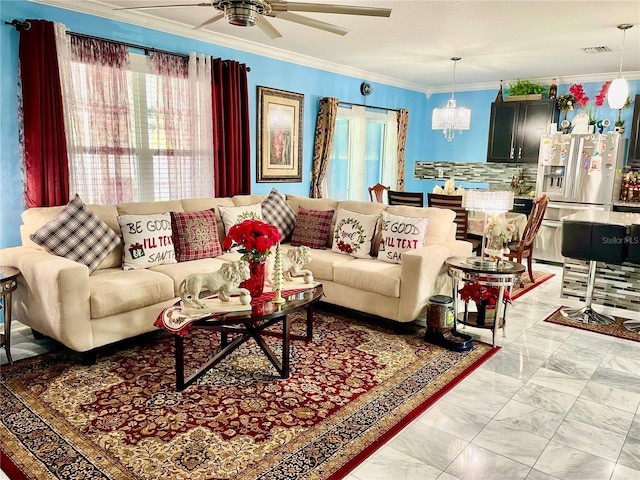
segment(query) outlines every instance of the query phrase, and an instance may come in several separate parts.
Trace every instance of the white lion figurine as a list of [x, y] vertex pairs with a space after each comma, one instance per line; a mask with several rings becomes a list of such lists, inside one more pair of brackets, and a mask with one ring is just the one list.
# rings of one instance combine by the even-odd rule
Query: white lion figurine
[[219, 271], [208, 273], [198, 273], [187, 276], [181, 283], [179, 289], [180, 297], [184, 303], [195, 308], [206, 308], [206, 305], [199, 299], [199, 295], [202, 290], [208, 290], [213, 293], [217, 293], [222, 302], [228, 302], [231, 294], [240, 294], [240, 300], [242, 304], [250, 304], [251, 298], [248, 290], [243, 288], [238, 288], [239, 284], [250, 277], [250, 272], [248, 263], [244, 260], [239, 260], [235, 262], [226, 263], [221, 267]]
[[305, 276], [305, 283], [309, 283], [313, 282], [313, 275], [311, 271], [301, 268], [306, 264], [310, 263], [312, 259], [310, 247], [302, 245], [288, 250], [282, 258], [284, 279], [289, 282], [295, 277]]

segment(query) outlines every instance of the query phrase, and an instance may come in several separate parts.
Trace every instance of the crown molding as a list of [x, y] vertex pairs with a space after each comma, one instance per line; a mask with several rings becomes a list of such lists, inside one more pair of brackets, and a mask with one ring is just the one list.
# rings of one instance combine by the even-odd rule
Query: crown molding
[[28, 0], [34, 3], [50, 6], [118, 21], [197, 40], [219, 46], [231, 48], [265, 57], [309, 67], [360, 79], [419, 92], [424, 92], [427, 86], [404, 81], [398, 79], [295, 53], [274, 47], [266, 47], [262, 44], [210, 31], [195, 30], [190, 26], [177, 22], [157, 18], [142, 11], [134, 13], [127, 11], [117, 11], [99, 1], [89, 3], [72, 0]]
[[[560, 77], [562, 76], [554, 77], [558, 85], [564, 84], [598, 82], [604, 82], [612, 80], [619, 76], [617, 71], [611, 72], [588, 74], [584, 74]], [[484, 82], [486, 83], [466, 84], [460, 84], [456, 85], [455, 93], [468, 91], [497, 90], [499, 86], [498, 82]], [[425, 95], [429, 98], [432, 94], [445, 93], [451, 93], [451, 85], [447, 86], [427, 88]], [[623, 72], [623, 76], [628, 80], [640, 80], [640, 71], [634, 71], [630, 72]], [[552, 77], [529, 78], [533, 82], [538, 82], [544, 85], [550, 85], [552, 81]], [[503, 88], [508, 88], [509, 83], [515, 83], [518, 79], [511, 79], [509, 80], [503, 80]]]

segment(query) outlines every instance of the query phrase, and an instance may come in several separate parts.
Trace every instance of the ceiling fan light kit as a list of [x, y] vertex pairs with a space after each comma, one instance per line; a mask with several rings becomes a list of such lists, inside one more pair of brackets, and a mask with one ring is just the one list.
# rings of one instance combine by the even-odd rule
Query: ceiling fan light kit
[[350, 30], [315, 18], [298, 15], [292, 12], [304, 12], [389, 17], [391, 13], [391, 9], [373, 7], [341, 5], [318, 3], [288, 2], [284, 0], [211, 0], [207, 2], [185, 4], [159, 5], [149, 5], [117, 8], [113, 10], [144, 10], [168, 8], [195, 7], [213, 8], [219, 13], [193, 29], [199, 29], [211, 25], [222, 18], [226, 18], [228, 23], [235, 26], [251, 27], [256, 25], [273, 39], [283, 36], [269, 22], [266, 17], [276, 18], [307, 26], [340, 35], [345, 35]]
[[228, 23], [238, 26], [249, 27], [254, 26], [258, 21], [261, 15], [269, 14], [271, 11], [269, 4], [261, 0], [238, 1], [230, 0], [224, 0], [217, 3], [217, 7], [223, 11]]
[[626, 30], [632, 28], [633, 24], [620, 24], [616, 27], [623, 31], [623, 40], [622, 45], [620, 65], [618, 77], [611, 82], [607, 94], [607, 100], [608, 104], [611, 109], [619, 109], [623, 108], [627, 100], [629, 93], [629, 88], [627, 80], [622, 75], [623, 58], [624, 52]]
[[453, 57], [450, 59], [454, 62], [453, 81], [452, 92], [451, 97], [444, 108], [434, 108], [432, 114], [432, 130], [442, 130], [443, 134], [448, 142], [452, 141], [455, 135], [456, 130], [461, 134], [463, 130], [470, 130], [470, 124], [471, 108], [458, 107], [454, 97], [455, 83], [455, 72], [457, 63], [462, 57]]

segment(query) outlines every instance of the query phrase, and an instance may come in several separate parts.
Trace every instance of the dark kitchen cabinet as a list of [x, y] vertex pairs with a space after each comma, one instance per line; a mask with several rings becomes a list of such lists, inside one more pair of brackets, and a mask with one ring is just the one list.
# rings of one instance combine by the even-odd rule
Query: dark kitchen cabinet
[[634, 109], [630, 135], [629, 153], [628, 154], [627, 165], [628, 165], [635, 169], [640, 169], [640, 94], [635, 96]]
[[549, 124], [557, 123], [559, 114], [555, 100], [534, 100], [529, 101], [497, 102], [492, 104], [491, 111], [487, 158], [487, 162], [516, 163], [537, 163], [541, 136], [549, 132]]

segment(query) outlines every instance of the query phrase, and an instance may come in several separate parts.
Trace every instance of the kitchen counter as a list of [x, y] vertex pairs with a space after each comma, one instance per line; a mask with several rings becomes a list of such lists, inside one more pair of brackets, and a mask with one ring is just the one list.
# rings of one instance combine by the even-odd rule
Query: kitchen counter
[[615, 211], [627, 212], [640, 213], [640, 203], [634, 202], [629, 202], [619, 201], [614, 203], [612, 209]]
[[640, 224], [640, 213], [612, 211], [584, 210], [561, 218], [564, 221], [575, 221], [590, 222], [599, 224], [616, 225], [621, 225], [628, 226], [634, 224]]
[[[640, 265], [625, 262], [621, 265], [597, 262], [596, 268], [595, 285], [593, 296], [593, 302], [597, 304], [620, 308], [632, 311], [638, 311], [640, 295]], [[585, 279], [589, 269], [589, 262], [585, 260], [579, 260], [571, 258], [564, 258], [561, 297], [566, 298], [576, 298], [584, 301], [586, 293]], [[561, 218], [563, 222], [569, 220], [591, 222], [596, 224], [619, 225], [629, 226], [635, 224], [640, 224], [640, 213], [610, 211], [584, 210]], [[631, 238], [628, 241], [638, 241]]]

